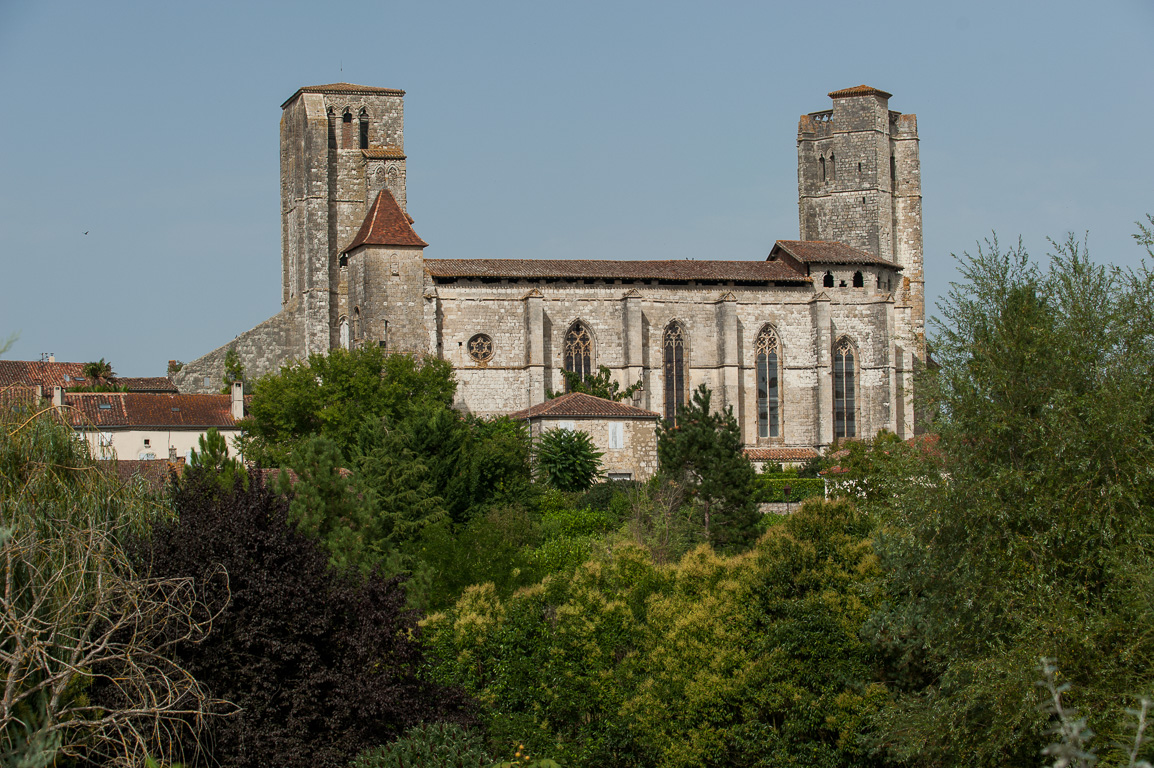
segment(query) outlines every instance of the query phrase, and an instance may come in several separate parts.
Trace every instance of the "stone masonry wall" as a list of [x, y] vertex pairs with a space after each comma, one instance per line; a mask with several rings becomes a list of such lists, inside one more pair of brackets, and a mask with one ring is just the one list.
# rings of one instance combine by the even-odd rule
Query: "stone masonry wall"
[[[531, 434], [535, 442], [546, 431], [558, 428], [564, 423], [571, 423], [574, 430], [588, 432], [595, 447], [602, 452], [601, 468], [604, 473], [629, 473], [633, 480], [645, 481], [655, 475], [657, 470], [656, 421], [647, 419], [624, 419], [620, 420], [593, 418], [537, 418], [531, 424]], [[609, 426], [613, 421], [623, 426], [623, 449], [609, 449]]]
[[[832, 353], [840, 338], [849, 338], [855, 350], [859, 435], [870, 435], [882, 428], [898, 431], [897, 400], [892, 391], [902, 362], [890, 347], [894, 299], [871, 280], [862, 288], [825, 289], [819, 296], [809, 287], [674, 286], [566, 283], [460, 281], [436, 286], [438, 351], [456, 367], [459, 384], [456, 407], [482, 416], [507, 413], [541, 401], [528, 362], [535, 343], [543, 349], [545, 389], [561, 390], [564, 337], [575, 321], [584, 322], [593, 339], [592, 366], [607, 365], [622, 388], [641, 378], [644, 387], [633, 404], [664, 414], [663, 336], [672, 322], [680, 324], [685, 338], [686, 398], [702, 382], [712, 390], [715, 408], [733, 407], [747, 446], [812, 446], [832, 443]], [[775, 329], [781, 342], [781, 437], [759, 438], [757, 432], [756, 337], [767, 325]], [[628, 303], [625, 293], [636, 292], [641, 317], [639, 361], [631, 360]], [[493, 339], [493, 358], [481, 364], [469, 358], [468, 341], [481, 332]], [[540, 295], [541, 319], [535, 328], [528, 315], [533, 295]]]
[[206, 394], [219, 392], [223, 384], [224, 362], [229, 348], [235, 348], [242, 363], [245, 367], [245, 378], [250, 382], [268, 373], [278, 371], [282, 365], [292, 360], [302, 358], [303, 340], [303, 329], [298, 314], [291, 312], [282, 312], [239, 336], [230, 342], [185, 365], [172, 379], [179, 390], [184, 393]]

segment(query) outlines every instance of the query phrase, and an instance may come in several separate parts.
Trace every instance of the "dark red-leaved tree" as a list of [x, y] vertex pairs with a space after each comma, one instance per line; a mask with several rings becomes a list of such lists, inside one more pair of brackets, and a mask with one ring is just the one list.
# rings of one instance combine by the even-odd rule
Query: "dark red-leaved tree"
[[[248, 486], [224, 492], [212, 478], [193, 475], [173, 491], [179, 521], [157, 528], [138, 553], [154, 575], [196, 577], [209, 607], [225, 606], [204, 642], [181, 647], [181, 663], [214, 694], [239, 706], [239, 713], [210, 723], [208, 739], [185, 750], [191, 762], [236, 766], [269, 765], [295, 767], [345, 766], [360, 750], [393, 740], [408, 727], [424, 720], [469, 721], [468, 704], [463, 694], [419, 679], [422, 656], [417, 640], [416, 613], [404, 609], [405, 595], [398, 579], [343, 577], [328, 566], [329, 554], [286, 522], [287, 504], [253, 475]], [[202, 759], [191, 753], [199, 747]]]

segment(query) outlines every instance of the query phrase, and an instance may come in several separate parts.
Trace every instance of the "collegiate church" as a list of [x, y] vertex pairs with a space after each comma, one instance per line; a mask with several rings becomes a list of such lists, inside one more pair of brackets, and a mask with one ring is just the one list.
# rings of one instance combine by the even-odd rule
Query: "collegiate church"
[[800, 239], [775, 241], [767, 255], [734, 254], [732, 260], [574, 260], [428, 257], [407, 210], [402, 91], [340, 83], [299, 89], [281, 107], [282, 310], [278, 315], [183, 368], [174, 378], [183, 392], [218, 391], [226, 352], [234, 347], [252, 378], [309, 354], [370, 344], [449, 359], [458, 376], [457, 408], [481, 415], [509, 414], [543, 402], [547, 391], [565, 388], [559, 368], [589, 375], [604, 364], [623, 387], [642, 381], [633, 404], [669, 417], [701, 382], [710, 387], [716, 407], [733, 406], [747, 447], [767, 457], [823, 448], [838, 438], [871, 436], [883, 427], [905, 438], [913, 435], [912, 374], [924, 354], [924, 304], [920, 176], [916, 116], [889, 110], [890, 94], [864, 85], [831, 92], [832, 108], [801, 115], [797, 132]]

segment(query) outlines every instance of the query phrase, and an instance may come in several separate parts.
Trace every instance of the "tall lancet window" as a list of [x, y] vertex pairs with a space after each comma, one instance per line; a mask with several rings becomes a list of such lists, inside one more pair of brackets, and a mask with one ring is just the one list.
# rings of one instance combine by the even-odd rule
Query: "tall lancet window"
[[592, 340], [587, 327], [582, 322], [578, 321], [571, 326], [566, 335], [564, 346], [564, 366], [566, 371], [579, 374], [582, 380], [591, 376]]
[[757, 368], [758, 435], [763, 438], [780, 436], [780, 344], [777, 332], [771, 326], [766, 326], [758, 335], [755, 345]]
[[663, 338], [664, 403], [665, 419], [676, 420], [677, 409], [685, 403], [685, 359], [684, 330], [679, 323], [673, 322], [666, 327]]
[[834, 406], [835, 438], [851, 438], [856, 436], [856, 365], [854, 349], [848, 339], [842, 338], [835, 349], [833, 377], [834, 381]]

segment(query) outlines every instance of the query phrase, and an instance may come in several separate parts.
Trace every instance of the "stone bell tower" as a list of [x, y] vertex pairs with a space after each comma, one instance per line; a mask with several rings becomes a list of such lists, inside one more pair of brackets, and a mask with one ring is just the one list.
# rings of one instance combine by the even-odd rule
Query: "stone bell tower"
[[925, 321], [919, 145], [916, 116], [888, 110], [889, 93], [863, 85], [829, 93], [834, 108], [801, 116], [797, 133], [800, 237], [804, 241], [837, 241], [859, 248], [902, 267], [900, 286], [895, 292], [896, 332], [907, 337], [923, 358]]
[[403, 211], [407, 205], [403, 124], [403, 90], [338, 83], [301, 88], [283, 104], [280, 130], [282, 233], [282, 310], [298, 317], [303, 326], [304, 354], [327, 352], [340, 343], [341, 326], [348, 323], [347, 288], [344, 283], [341, 251], [352, 242], [365, 219], [369, 207], [385, 187]]

